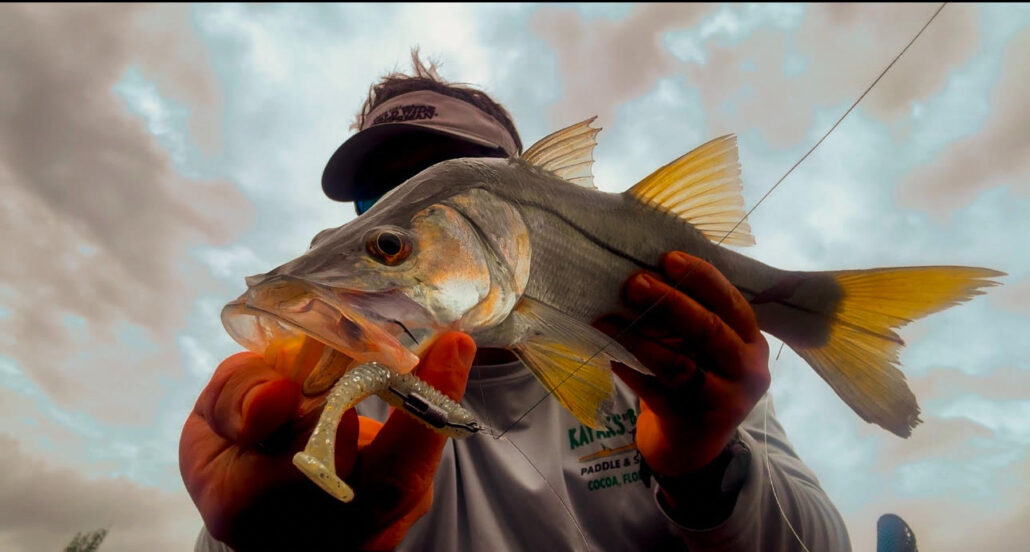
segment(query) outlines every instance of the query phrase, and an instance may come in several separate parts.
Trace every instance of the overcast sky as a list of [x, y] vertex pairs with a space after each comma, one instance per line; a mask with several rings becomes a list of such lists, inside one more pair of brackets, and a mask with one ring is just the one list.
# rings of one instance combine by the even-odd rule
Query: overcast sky
[[[0, 478], [0, 550], [58, 549], [78, 531], [111, 527], [104, 551], [189, 549], [201, 523], [182, 485], [176, 464], [179, 429], [218, 361], [238, 349], [218, 322], [219, 308], [244, 290], [243, 276], [265, 271], [301, 253], [317, 231], [349, 221], [353, 208], [324, 198], [319, 183], [325, 161], [344, 138], [372, 80], [393, 69], [406, 69], [411, 46], [440, 61], [444, 78], [477, 84], [510, 109], [527, 146], [550, 131], [597, 114], [601, 125], [594, 175], [601, 189], [620, 192], [665, 162], [720, 134], [738, 134], [746, 201], [750, 207], [823, 134], [931, 15], [935, 5], [589, 5], [353, 5], [50, 6], [0, 5], [0, 334]], [[980, 265], [1009, 273], [988, 295], [905, 328], [902, 364], [923, 409], [924, 422], [907, 441], [865, 424], [788, 348], [771, 366], [777, 411], [800, 455], [812, 467], [844, 516], [856, 550], [875, 550], [875, 519], [891, 511], [910, 521], [924, 550], [1003, 550], [1026, 539], [1030, 513], [1030, 259], [1030, 5], [951, 5], [840, 127], [750, 218], [757, 244], [745, 253], [781, 268], [819, 270], [922, 264]]]

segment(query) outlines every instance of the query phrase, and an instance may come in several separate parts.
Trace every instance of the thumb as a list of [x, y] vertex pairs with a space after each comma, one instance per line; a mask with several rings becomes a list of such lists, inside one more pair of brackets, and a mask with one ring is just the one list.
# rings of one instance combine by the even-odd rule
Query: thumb
[[448, 332], [438, 338], [416, 370], [417, 376], [455, 401], [460, 401], [464, 394], [468, 376], [477, 348], [475, 343], [468, 335], [458, 332]]
[[[415, 371], [419, 377], [455, 401], [460, 401], [464, 393], [470, 368], [476, 352], [475, 343], [468, 335], [457, 332], [450, 332], [440, 336], [426, 354]], [[445, 438], [405, 413], [394, 412], [368, 448], [368, 454], [390, 463], [396, 462], [396, 469], [412, 468], [414, 464], [426, 461], [426, 455], [411, 454], [411, 451], [428, 451], [441, 448]]]
[[277, 430], [290, 419], [295, 412], [301, 396], [299, 385], [283, 377], [264, 362], [263, 358], [255, 354], [244, 352], [229, 357], [217, 368], [211, 380], [199, 398], [195, 410], [219, 436], [246, 447], [263, 439]]
[[[362, 451], [362, 465], [376, 471], [367, 474], [369, 480], [386, 482], [398, 492], [390, 506], [398, 506], [407, 499], [416, 499], [427, 491], [432, 481], [446, 438], [427, 427], [406, 413], [394, 411], [382, 429], [369, 446]], [[458, 332], [450, 332], [440, 337], [427, 353], [417, 369], [419, 377], [453, 399], [459, 402], [464, 393], [469, 371], [476, 351], [475, 342], [468, 336]]]

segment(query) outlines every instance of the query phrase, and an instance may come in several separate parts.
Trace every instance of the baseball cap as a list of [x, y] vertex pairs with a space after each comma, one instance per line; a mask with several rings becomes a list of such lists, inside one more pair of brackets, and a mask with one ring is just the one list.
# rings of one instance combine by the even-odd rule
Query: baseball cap
[[366, 115], [359, 131], [342, 144], [331, 157], [323, 172], [322, 187], [327, 196], [338, 201], [373, 201], [411, 176], [438, 162], [451, 158], [477, 156], [504, 157], [519, 154], [518, 147], [510, 133], [497, 119], [464, 100], [429, 90], [420, 90], [402, 94], [385, 101]]

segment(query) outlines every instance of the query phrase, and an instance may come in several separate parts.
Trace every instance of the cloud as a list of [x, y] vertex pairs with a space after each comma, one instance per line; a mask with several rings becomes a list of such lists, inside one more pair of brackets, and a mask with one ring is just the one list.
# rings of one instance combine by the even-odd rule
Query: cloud
[[913, 382], [913, 388], [917, 395], [931, 397], [940, 400], [952, 400], [958, 397], [973, 395], [994, 400], [1026, 399], [1026, 390], [1030, 388], [1030, 372], [1013, 365], [1006, 366], [1002, 365], [993, 369], [989, 374], [972, 374], [952, 368], [937, 368], [924, 374]]
[[[415, 44], [444, 62], [444, 77], [477, 83], [511, 109], [527, 142], [593, 112], [608, 118], [598, 151], [598, 176], [607, 189], [623, 189], [653, 168], [720, 132], [738, 132], [749, 205], [803, 153], [922, 25], [934, 6], [634, 6], [612, 18], [552, 7], [439, 5], [408, 10], [392, 6], [203, 5], [120, 8], [0, 6], [0, 66], [0, 253], [19, 262], [0, 265], [0, 355], [0, 430], [21, 440], [20, 466], [48, 455], [47, 465], [74, 466], [77, 476], [49, 467], [13, 472], [27, 482], [54, 475], [83, 495], [103, 498], [66, 519], [41, 511], [39, 527], [57, 526], [51, 541], [0, 518], [26, 549], [56, 549], [75, 532], [107, 523], [81, 513], [89, 508], [103, 513], [108, 503], [137, 505], [154, 518], [184, 516], [178, 538], [164, 548], [186, 549], [201, 524], [177, 482], [174, 449], [182, 419], [217, 361], [237, 349], [220, 328], [218, 309], [242, 288], [242, 275], [266, 270], [301, 253], [317, 231], [352, 218], [352, 208], [326, 200], [317, 184], [325, 161], [342, 140], [369, 83], [391, 68], [406, 69], [408, 49]], [[1027, 466], [1007, 457], [1014, 428], [997, 419], [1024, 386], [1026, 311], [1012, 304], [1009, 283], [984, 297], [906, 328], [904, 364], [928, 419], [906, 443], [862, 423], [807, 366], [789, 352], [774, 368], [780, 420], [845, 515], [858, 550], [871, 550], [876, 516], [894, 510], [913, 522], [922, 542], [947, 543], [932, 533], [942, 524], [967, 549], [982, 525], [1010, 538], [1028, 506], [997, 490], [996, 481], [1026, 481]], [[760, 244], [746, 254], [780, 267], [817, 270], [899, 264], [977, 264], [1007, 271], [1024, 284], [1030, 264], [1017, 254], [1027, 202], [1003, 189], [982, 194], [947, 224], [894, 204], [894, 185], [909, 171], [989, 120], [986, 95], [955, 87], [956, 74], [990, 84], [995, 33], [979, 33], [978, 15], [1003, 9], [952, 4], [829, 141], [751, 218]], [[120, 474], [177, 491], [183, 513], [145, 508], [169, 495], [97, 474]], [[992, 509], [965, 493], [979, 471], [1000, 504]], [[923, 497], [937, 473], [961, 483], [954, 497]], [[172, 529], [134, 520], [125, 524], [162, 541]], [[248, 200], [225, 182], [200, 180], [212, 175], [239, 183]], [[250, 200], [256, 223], [237, 237], [247, 217]], [[153, 549], [139, 537], [123, 549]], [[943, 124], [920, 127], [918, 112]], [[996, 93], [1023, 84], [999, 80]], [[426, 29], [429, 15], [449, 24]], [[1004, 460], [1012, 463], [992, 471], [983, 467]]]
[[1024, 197], [1030, 194], [1030, 102], [1030, 66], [1025, 62], [1030, 54], [1030, 29], [1026, 29], [1013, 39], [1006, 49], [1000, 77], [991, 96], [990, 116], [981, 130], [944, 148], [932, 162], [911, 174], [897, 193], [902, 205], [919, 207], [937, 213], [950, 213], [984, 191], [999, 186], [1007, 186]]
[[999, 455], [997, 441], [984, 434], [990, 430], [964, 419], [938, 420], [927, 420], [926, 429], [933, 428], [935, 433], [921, 439], [921, 443], [910, 441], [894, 443], [881, 450], [880, 481], [881, 492], [847, 517], [855, 550], [875, 550], [875, 520], [884, 513], [896, 513], [908, 522], [916, 536], [920, 549], [953, 552], [968, 550], [1006, 551], [1025, 538], [1026, 525], [1030, 520], [1030, 482], [1026, 479], [1030, 469], [1030, 456], [1019, 446], [1018, 453]]
[[21, 451], [16, 441], [5, 435], [0, 435], [0, 487], [0, 542], [9, 552], [25, 552], [41, 550], [61, 550], [76, 533], [105, 528], [110, 532], [101, 549], [107, 552], [150, 550], [157, 551], [190, 550], [202, 523], [185, 490], [161, 491], [141, 486], [124, 478], [86, 479], [70, 470], [53, 468], [43, 459], [28, 455]]
[[[872, 502], [860, 512], [853, 514], [849, 520], [849, 531], [852, 537], [853, 550], [876, 550], [875, 520], [885, 513], [894, 513], [901, 516], [911, 527], [915, 535], [919, 549], [946, 552], [959, 552], [971, 550], [999, 552], [1020, 548], [1018, 543], [1025, 541], [1026, 528], [1030, 522], [1030, 501], [1021, 500], [1014, 503], [998, 504], [976, 502], [957, 497], [937, 497], [932, 499], [920, 498], [905, 498]], [[1005, 475], [1022, 479], [1030, 469], [1030, 464], [1023, 464], [1021, 473], [1013, 470]]]
[[1030, 315], [1030, 277], [1024, 277], [1019, 281], [1010, 283], [993, 296], [993, 305], [1000, 309], [1016, 313], [1021, 313], [1025, 315]]
[[[186, 257], [190, 246], [227, 243], [248, 223], [249, 202], [227, 181], [182, 178], [177, 172], [172, 159], [140, 117], [130, 114], [113, 89], [132, 66], [154, 79], [161, 92], [185, 102], [192, 111], [189, 138], [216, 147], [217, 81], [189, 30], [187, 10], [183, 7], [6, 5], [0, 8], [0, 49], [6, 53], [0, 60], [0, 192], [5, 198], [0, 210], [3, 258], [18, 260], [0, 265], [0, 280], [12, 288], [0, 300], [11, 313], [0, 321], [3, 351], [62, 405], [87, 411], [105, 420], [144, 421], [162, 390], [158, 375], [173, 376], [181, 371], [173, 334], [184, 322], [193, 294], [213, 284], [200, 265]], [[113, 392], [132, 384], [134, 393]], [[67, 321], [79, 319], [85, 322], [71, 328]]]
[[[852, 102], [903, 47], [934, 11], [928, 5], [807, 5], [802, 14], [790, 6], [663, 6], [639, 6], [620, 22], [603, 18], [587, 21], [566, 9], [552, 8], [540, 11], [532, 27], [553, 46], [557, 54], [565, 94], [552, 111], [552, 120], [557, 114], [578, 113], [583, 117], [599, 112], [604, 120], [618, 104], [648, 92], [663, 78], [682, 76], [699, 91], [702, 105], [709, 118], [708, 134], [714, 136], [756, 128], [776, 147], [786, 147], [804, 138], [818, 108], [833, 106], [840, 109]], [[935, 93], [943, 86], [950, 71], [971, 58], [977, 48], [978, 22], [976, 6], [950, 5], [862, 104], [862, 109], [877, 119], [893, 122], [908, 114], [912, 104]]]
[[713, 7], [704, 5], [665, 4], [649, 4], [636, 7], [619, 21], [603, 18], [586, 21], [576, 11], [565, 8], [545, 7], [535, 14], [531, 23], [533, 32], [545, 38], [555, 50], [564, 91], [563, 97], [551, 109], [551, 121], [556, 125], [566, 125], [597, 114], [602, 125], [608, 122], [617, 104], [645, 93], [655, 86], [659, 79], [674, 70], [680, 64], [663, 45], [660, 38], [664, 32], [693, 25]]
[[[786, 429], [802, 459], [816, 472], [823, 486], [846, 519], [854, 550], [875, 550], [875, 522], [880, 515], [891, 512], [901, 515], [915, 530], [921, 549], [954, 552], [965, 550], [1006, 550], [1025, 533], [1026, 513], [1030, 503], [1030, 457], [1024, 445], [1030, 433], [1018, 410], [995, 412], [977, 412], [978, 407], [1005, 404], [1010, 397], [1025, 399], [1027, 372], [1020, 369], [997, 369], [977, 377], [955, 370], [934, 370], [909, 380], [924, 407], [923, 422], [908, 439], [900, 439], [859, 421], [789, 349], [780, 360], [772, 363], [777, 416]], [[978, 403], [970, 403], [969, 397], [983, 397]]]

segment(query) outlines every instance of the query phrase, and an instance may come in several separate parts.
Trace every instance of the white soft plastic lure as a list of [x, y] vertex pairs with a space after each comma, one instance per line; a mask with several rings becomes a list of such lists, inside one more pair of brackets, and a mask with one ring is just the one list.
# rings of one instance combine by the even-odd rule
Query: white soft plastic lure
[[777, 336], [803, 357], [862, 418], [905, 437], [919, 421], [917, 402], [896, 366], [901, 340], [894, 330], [909, 322], [977, 295], [999, 272], [981, 268], [939, 266], [817, 272], [781, 271], [719, 245], [747, 246], [754, 242], [744, 216], [735, 137], [720, 137], [671, 162], [622, 193], [605, 193], [593, 187], [591, 173], [596, 133], [589, 120], [547, 136], [516, 159], [455, 159], [434, 165], [390, 192], [365, 214], [340, 227], [319, 232], [307, 253], [263, 275], [247, 278], [248, 291], [223, 309], [225, 329], [242, 345], [262, 354], [272, 343], [304, 334], [329, 346], [304, 383], [304, 394], [318, 397], [334, 386], [316, 433], [294, 462], [321, 486], [344, 501], [354, 495], [333, 471], [332, 438], [341, 413], [370, 394], [377, 394], [452, 437], [467, 436], [479, 428], [469, 414], [410, 374], [425, 346], [448, 329], [469, 333], [480, 346], [511, 349], [568, 410], [586, 425], [600, 427], [614, 391], [610, 364], [613, 360], [649, 373], [629, 352], [589, 325], [600, 315], [619, 310], [619, 287], [632, 272], [643, 269], [659, 272], [658, 261], [666, 251], [681, 250], [711, 262], [751, 302], [762, 330]]

